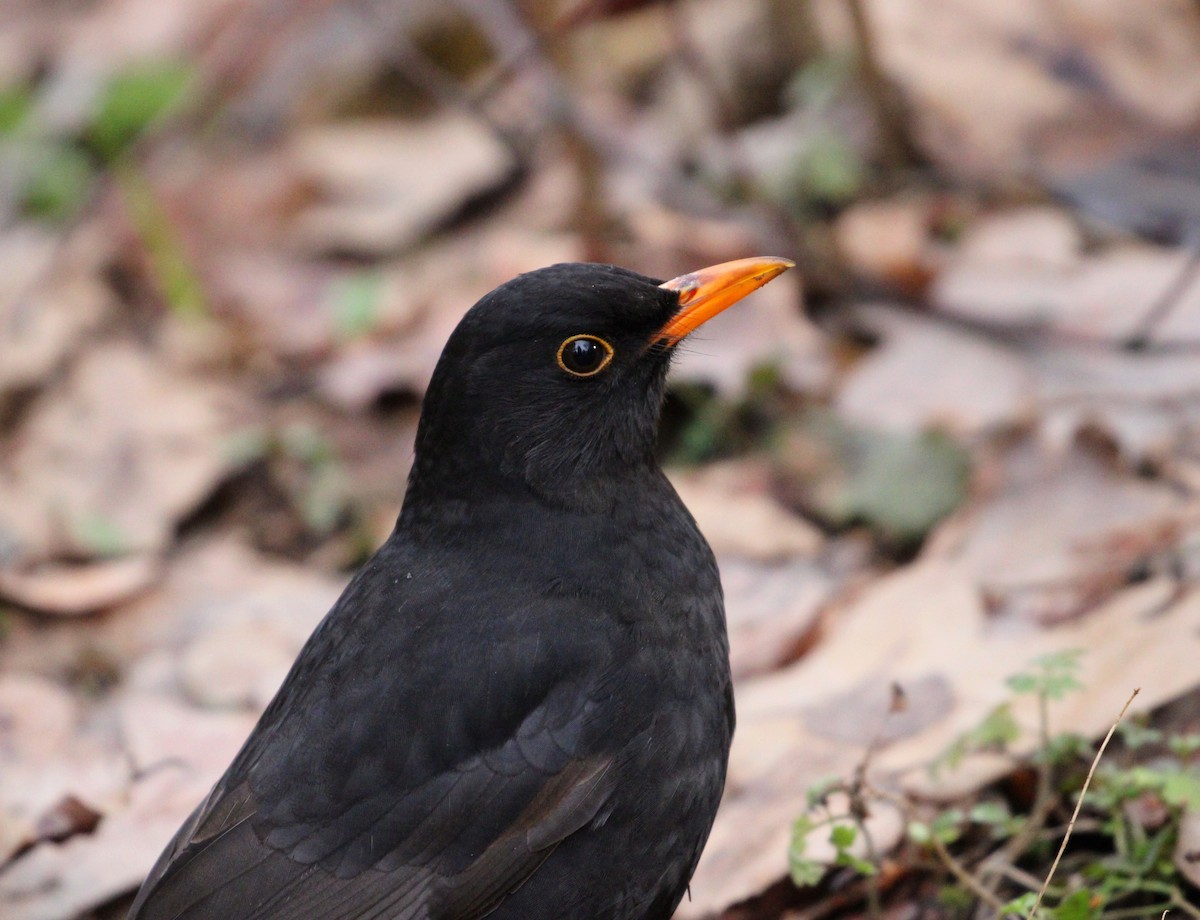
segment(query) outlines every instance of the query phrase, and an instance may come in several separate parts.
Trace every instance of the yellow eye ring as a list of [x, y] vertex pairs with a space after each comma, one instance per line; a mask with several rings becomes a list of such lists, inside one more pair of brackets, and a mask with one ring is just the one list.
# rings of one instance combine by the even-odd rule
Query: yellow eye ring
[[604, 370], [613, 361], [614, 349], [607, 341], [597, 336], [588, 334], [580, 334], [568, 338], [560, 345], [556, 355], [558, 366], [565, 372], [575, 377], [582, 378], [592, 377]]

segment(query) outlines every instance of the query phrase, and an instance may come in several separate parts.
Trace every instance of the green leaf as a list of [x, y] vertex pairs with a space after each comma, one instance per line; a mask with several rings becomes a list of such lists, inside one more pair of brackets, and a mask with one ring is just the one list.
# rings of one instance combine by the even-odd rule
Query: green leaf
[[332, 310], [335, 332], [341, 341], [350, 341], [368, 335], [379, 322], [379, 309], [384, 289], [382, 276], [377, 271], [365, 270], [353, 273], [341, 279], [334, 289]]
[[148, 254], [151, 268], [168, 308], [177, 316], [188, 319], [202, 318], [208, 315], [207, 297], [198, 277], [194, 271], [174, 223], [160, 202], [155, 191], [148, 181], [132, 167], [117, 168], [120, 185], [136, 229]]
[[907, 834], [910, 840], [915, 843], [922, 846], [927, 846], [932, 842], [933, 836], [932, 829], [927, 823], [918, 821], [911, 821], [907, 827]]
[[1014, 692], [1022, 694], [1034, 693], [1049, 699], [1059, 699], [1068, 693], [1083, 688], [1075, 675], [1079, 667], [1079, 660], [1083, 652], [1079, 649], [1068, 649], [1038, 657], [1032, 663], [1035, 669], [1034, 673], [1025, 672], [1014, 675], [1008, 679], [1007, 684]]
[[978, 803], [972, 807], [968, 813], [969, 820], [977, 824], [1002, 826], [1007, 824], [1011, 817], [1011, 812], [1003, 802], [997, 801], [986, 801]]
[[789, 435], [789, 451], [803, 451], [815, 460], [797, 475], [805, 505], [834, 527], [845, 527], [860, 523], [867, 525], [883, 539], [899, 546], [910, 546], [922, 539], [935, 524], [956, 509], [965, 497], [970, 474], [970, 460], [963, 448], [947, 436], [936, 433], [895, 433], [851, 426], [824, 410], [806, 410]]
[[1027, 892], [1003, 905], [1000, 911], [1002, 917], [1012, 916], [1025, 917], [1032, 909], [1037, 899], [1036, 893], [1032, 892]]
[[25, 123], [32, 108], [32, 98], [29, 89], [21, 84], [0, 89], [0, 136], [9, 136], [15, 134]]
[[824, 804], [829, 794], [841, 785], [841, 779], [835, 775], [829, 775], [818, 780], [808, 787], [807, 794], [807, 802], [810, 809]]
[[1013, 715], [1010, 704], [1002, 704], [991, 711], [977, 727], [959, 736], [950, 745], [931, 765], [931, 770], [936, 774], [942, 766], [954, 770], [968, 753], [984, 750], [1003, 750], [1019, 737], [1019, 727]]
[[857, 830], [854, 826], [845, 824], [841, 824], [832, 826], [830, 837], [830, 841], [837, 850], [842, 851], [853, 845], [857, 836]]
[[1200, 809], [1200, 775], [1194, 769], [1190, 770], [1181, 769], [1176, 772], [1169, 773], [1164, 779], [1162, 787], [1162, 797], [1168, 804], [1186, 807], [1190, 809]]
[[66, 220], [75, 215], [87, 199], [94, 175], [92, 161], [74, 145], [52, 143], [38, 150], [20, 191], [20, 204], [25, 214], [55, 220]]
[[1167, 740], [1168, 747], [1175, 756], [1183, 758], [1200, 751], [1200, 733], [1171, 735]]
[[1055, 920], [1094, 920], [1100, 916], [1098, 909], [1093, 905], [1093, 894], [1086, 890], [1078, 890], [1069, 895], [1059, 903], [1052, 913]]
[[126, 535], [112, 519], [98, 512], [88, 512], [74, 522], [73, 530], [75, 538], [97, 557], [118, 556], [126, 552], [130, 544]]
[[1037, 677], [1033, 675], [1023, 673], [1010, 676], [1006, 682], [1009, 688], [1014, 692], [1020, 694], [1028, 694], [1037, 692], [1040, 687], [1040, 683]]
[[1160, 730], [1150, 727], [1142, 722], [1133, 721], [1121, 723], [1118, 727], [1118, 732], [1126, 746], [1134, 750], [1147, 745], [1161, 743], [1165, 734]]
[[190, 68], [180, 62], [161, 61], [142, 63], [115, 75], [102, 93], [86, 135], [101, 154], [110, 159], [119, 155], [158, 119], [180, 102], [191, 81], [192, 75]]
[[806, 857], [808, 835], [816, 825], [808, 816], [801, 816], [793, 822], [791, 841], [788, 854], [790, 874], [794, 884], [800, 887], [816, 885], [820, 882], [826, 871], [826, 866]]
[[827, 871], [827, 866], [810, 859], [793, 858], [789, 862], [789, 869], [791, 878], [794, 884], [799, 887], [808, 887], [818, 885]]
[[861, 875], [869, 877], [875, 875], [879, 868], [869, 861], [853, 854], [847, 851], [840, 851], [835, 858], [835, 864], [847, 867]]
[[955, 842], [961, 835], [962, 826], [965, 821], [965, 814], [959, 809], [947, 809], [937, 815], [932, 825], [932, 833], [943, 843], [949, 844]]

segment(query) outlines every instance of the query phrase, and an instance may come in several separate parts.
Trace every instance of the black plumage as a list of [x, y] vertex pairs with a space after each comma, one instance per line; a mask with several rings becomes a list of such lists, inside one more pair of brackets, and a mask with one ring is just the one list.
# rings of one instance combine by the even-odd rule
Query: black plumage
[[734, 720], [721, 589], [712, 553], [654, 459], [654, 442], [672, 344], [658, 333], [681, 311], [681, 292], [612, 266], [565, 264], [522, 275], [483, 298], [460, 323], [443, 352], [423, 406], [413, 470], [395, 531], [356, 576], [314, 634], [235, 761], [164, 852], [132, 907], [131, 920], [291, 920], [353, 918], [649, 920], [671, 916], [700, 857], [722, 790]]

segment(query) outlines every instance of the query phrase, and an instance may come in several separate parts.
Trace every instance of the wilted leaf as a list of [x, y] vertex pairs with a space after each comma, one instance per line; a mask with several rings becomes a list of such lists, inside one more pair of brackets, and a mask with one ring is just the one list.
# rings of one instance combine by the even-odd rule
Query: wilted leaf
[[0, 596], [19, 605], [44, 612], [72, 615], [86, 613], [111, 607], [128, 600], [147, 589], [160, 572], [160, 560], [150, 556], [130, 556], [124, 558], [101, 561], [86, 565], [50, 565], [27, 571], [0, 568]]

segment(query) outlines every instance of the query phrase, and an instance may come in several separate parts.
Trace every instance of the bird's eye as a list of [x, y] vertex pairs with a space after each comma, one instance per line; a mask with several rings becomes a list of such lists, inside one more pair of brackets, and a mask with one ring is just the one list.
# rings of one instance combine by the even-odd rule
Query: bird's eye
[[560, 346], [557, 353], [557, 362], [562, 369], [573, 376], [580, 377], [589, 377], [595, 375], [608, 366], [613, 357], [613, 348], [607, 341], [592, 335], [576, 335], [565, 340]]

